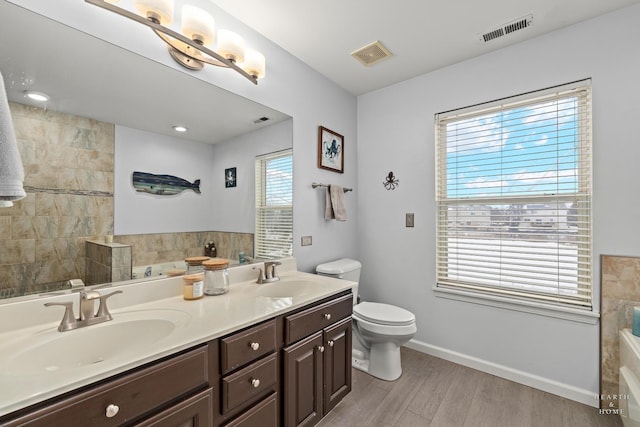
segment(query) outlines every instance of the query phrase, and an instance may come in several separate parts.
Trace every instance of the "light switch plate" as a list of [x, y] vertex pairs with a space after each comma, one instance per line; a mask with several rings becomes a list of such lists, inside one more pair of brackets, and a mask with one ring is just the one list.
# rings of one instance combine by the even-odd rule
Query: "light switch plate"
[[406, 213], [406, 217], [405, 224], [406, 227], [414, 227], [414, 213]]
[[301, 246], [308, 246], [312, 245], [312, 236], [302, 236], [301, 239]]

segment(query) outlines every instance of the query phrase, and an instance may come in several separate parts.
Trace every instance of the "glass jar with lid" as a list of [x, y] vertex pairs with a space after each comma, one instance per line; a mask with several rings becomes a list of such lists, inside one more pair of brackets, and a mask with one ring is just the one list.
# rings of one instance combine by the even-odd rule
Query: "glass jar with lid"
[[193, 257], [189, 257], [185, 258], [185, 262], [187, 265], [187, 270], [186, 274], [195, 274], [204, 272], [204, 268], [202, 264], [205, 261], [211, 258], [204, 256], [195, 256]]
[[228, 292], [229, 288], [228, 268], [229, 262], [227, 259], [215, 258], [203, 262], [202, 264], [205, 272], [204, 289], [204, 295], [220, 295]]
[[204, 275], [201, 273], [197, 274], [192, 274], [183, 276], [183, 298], [186, 300], [193, 300], [202, 298], [204, 296], [203, 289]]

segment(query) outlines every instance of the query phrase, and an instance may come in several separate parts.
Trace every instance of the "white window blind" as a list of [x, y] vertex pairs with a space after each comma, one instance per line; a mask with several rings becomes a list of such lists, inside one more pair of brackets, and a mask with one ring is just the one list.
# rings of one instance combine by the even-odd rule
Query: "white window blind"
[[478, 106], [436, 115], [437, 175], [436, 179], [437, 225], [437, 286], [576, 307], [591, 308], [592, 301], [591, 150], [591, 95], [590, 80], [570, 84]]
[[255, 233], [255, 258], [274, 258], [292, 255], [293, 225], [292, 189], [293, 185], [292, 150], [286, 150], [257, 157], [255, 165], [256, 169], [255, 174], [255, 210], [256, 214]]

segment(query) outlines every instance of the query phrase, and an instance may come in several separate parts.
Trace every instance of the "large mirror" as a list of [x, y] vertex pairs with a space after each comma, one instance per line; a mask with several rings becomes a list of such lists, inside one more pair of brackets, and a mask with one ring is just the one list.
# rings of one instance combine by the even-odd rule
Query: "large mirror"
[[[218, 255], [235, 261], [242, 251], [247, 258], [253, 256], [255, 163], [258, 156], [292, 149], [292, 117], [204, 82], [193, 75], [150, 60], [5, 1], [0, 1], [0, 35], [5, 42], [0, 44], [0, 63], [25, 170], [25, 185], [28, 196], [11, 207], [0, 210], [0, 299], [67, 288], [74, 278], [93, 284], [127, 279], [127, 269], [164, 264], [203, 254], [204, 246], [213, 240]], [[188, 181], [201, 180], [201, 194], [189, 190], [170, 196], [137, 192], [132, 183], [132, 171], [173, 175]], [[24, 97], [28, 89], [45, 93], [51, 98], [39, 105]], [[238, 184], [225, 188], [225, 177], [232, 170]], [[87, 277], [88, 262], [100, 270], [91, 278]], [[178, 135], [171, 126], [185, 125], [189, 132]], [[202, 163], [210, 157], [211, 165]]]

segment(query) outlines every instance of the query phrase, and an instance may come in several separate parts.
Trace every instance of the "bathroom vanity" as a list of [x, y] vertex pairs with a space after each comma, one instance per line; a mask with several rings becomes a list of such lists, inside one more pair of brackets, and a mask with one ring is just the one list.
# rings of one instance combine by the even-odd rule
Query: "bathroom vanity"
[[[280, 282], [257, 286], [251, 265], [230, 271], [232, 285], [228, 294], [190, 302], [181, 299], [181, 278], [158, 280], [118, 287], [123, 293], [112, 298], [113, 321], [68, 332], [56, 332], [57, 322], [36, 323], [24, 328], [0, 333], [0, 425], [5, 426], [244, 426], [291, 426], [315, 424], [351, 390], [351, 335], [352, 287], [355, 283], [297, 272], [293, 258], [283, 261]], [[41, 310], [34, 316], [42, 321], [43, 311], [49, 321], [51, 308], [41, 305], [49, 300], [41, 299], [0, 305], [0, 315], [11, 315], [20, 310]], [[55, 302], [70, 300], [76, 295], [52, 296]], [[89, 353], [88, 358], [72, 356], [76, 353]], [[149, 298], [149, 291], [154, 291], [158, 299]], [[61, 310], [52, 310], [61, 316]]]

